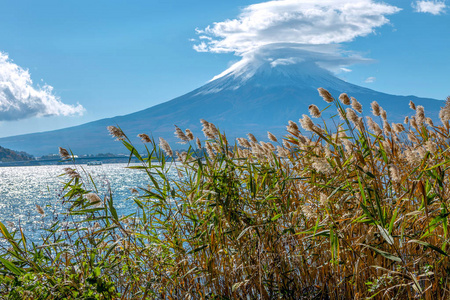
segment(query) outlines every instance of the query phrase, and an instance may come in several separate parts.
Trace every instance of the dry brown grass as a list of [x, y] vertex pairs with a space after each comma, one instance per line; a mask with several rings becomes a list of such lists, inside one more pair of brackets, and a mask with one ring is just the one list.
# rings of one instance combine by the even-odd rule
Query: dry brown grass
[[[75, 177], [68, 184], [65, 200], [71, 202], [71, 214], [86, 215], [87, 230], [75, 230], [62, 235], [55, 229], [49, 236], [61, 235], [74, 251], [50, 242], [51, 238], [45, 239], [41, 248], [26, 250], [22, 238], [14, 238], [2, 227], [3, 234], [13, 247], [2, 254], [2, 291], [4, 295], [37, 295], [36, 291], [51, 298], [65, 297], [73, 299], [93, 288], [97, 298], [145, 299], [150, 298], [179, 299], [448, 299], [450, 295], [448, 246], [449, 237], [448, 226], [450, 186], [447, 174], [449, 166], [449, 100], [441, 113], [442, 125], [436, 126], [425, 116], [423, 107], [412, 104], [413, 113], [404, 124], [388, 123], [388, 113], [376, 103], [372, 103], [374, 118], [363, 118], [361, 106], [355, 99], [343, 94], [340, 102], [324, 89], [319, 92], [326, 102], [333, 104], [341, 119], [328, 120], [328, 126], [316, 124], [305, 114], [299, 122], [304, 133], [295, 122], [289, 121], [286, 135], [282, 140], [268, 133], [269, 142], [259, 141], [253, 136], [238, 139], [239, 145], [231, 145], [212, 123], [202, 120], [206, 153], [194, 150], [203, 145], [187, 130], [176, 129], [176, 135], [191, 146], [187, 152], [178, 153], [176, 165], [152, 140], [146, 158], [141, 156], [119, 129], [112, 131], [120, 134], [123, 143], [143, 164], [139, 168], [149, 175], [149, 186], [140, 188], [134, 200], [138, 206], [135, 216], [119, 218], [115, 212], [112, 196], [99, 198], [103, 203], [101, 207], [85, 198], [93, 198], [92, 191], [85, 190], [81, 178]], [[167, 142], [161, 138], [160, 144], [165, 153], [172, 156], [173, 152]], [[40, 278], [39, 288], [31, 289], [30, 278]], [[168, 171], [176, 168], [179, 178], [170, 177]], [[321, 116], [316, 107], [311, 107], [312, 116]]]

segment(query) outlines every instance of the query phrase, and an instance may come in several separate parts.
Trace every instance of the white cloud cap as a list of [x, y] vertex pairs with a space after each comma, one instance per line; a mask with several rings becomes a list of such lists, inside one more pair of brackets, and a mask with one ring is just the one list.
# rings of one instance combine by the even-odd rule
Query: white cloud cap
[[412, 3], [412, 7], [414, 8], [416, 12], [423, 13], [429, 13], [434, 15], [438, 15], [445, 12], [446, 6], [446, 4], [442, 1], [417, 1], [414, 3]]
[[[293, 43], [283, 43], [279, 44], [273, 43], [242, 54], [242, 59], [231, 66], [226, 70], [212, 79], [213, 80], [232, 74], [235, 76], [240, 76], [244, 74], [249, 77], [253, 76], [257, 69], [264, 66], [270, 69], [280, 66], [297, 65], [302, 65], [302, 69], [307, 70], [307, 72], [313, 72], [317, 71], [317, 67], [338, 73], [343, 71], [347, 72], [352, 71], [342, 66], [346, 66], [358, 63], [369, 63], [373, 61], [348, 51], [342, 51], [339, 44], [312, 45]], [[307, 63], [311, 63], [316, 67], [312, 68], [306, 68]]]
[[75, 106], [62, 103], [59, 98], [52, 93], [53, 88], [47, 85], [37, 88], [33, 87], [33, 83], [30, 76], [30, 73], [11, 61], [5, 53], [0, 52], [0, 121], [18, 120], [38, 116], [51, 116], [60, 115], [65, 116], [77, 114], [81, 115], [85, 109], [79, 104]]
[[201, 35], [199, 44], [193, 46], [196, 51], [221, 53], [226, 52], [234, 52], [239, 55], [265, 45], [275, 43], [326, 44], [348, 42], [359, 36], [365, 36], [374, 32], [375, 28], [386, 24], [390, 21], [384, 16], [400, 11], [402, 9], [383, 3], [377, 3], [371, 0], [325, 0], [319, 2], [315, 0], [275, 0], [251, 5], [243, 9], [242, 13], [235, 19], [218, 22], [201, 30], [197, 29], [197, 34]]

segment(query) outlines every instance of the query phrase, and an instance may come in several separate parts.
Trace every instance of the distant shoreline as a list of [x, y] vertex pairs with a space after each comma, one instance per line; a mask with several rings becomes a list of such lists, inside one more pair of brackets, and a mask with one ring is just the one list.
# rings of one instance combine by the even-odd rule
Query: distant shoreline
[[[20, 161], [0, 162], [0, 167], [10, 167], [31, 166], [57, 165], [66, 165], [73, 164], [73, 160], [62, 160], [60, 158], [56, 159], [51, 159]], [[107, 157], [80, 157], [75, 159], [75, 163], [84, 165], [88, 163], [88, 162], [99, 161], [106, 164], [117, 163], [126, 163], [130, 160], [128, 156], [115, 156], [113, 157], [109, 156]], [[138, 159], [132, 158], [130, 162], [138, 162]]]

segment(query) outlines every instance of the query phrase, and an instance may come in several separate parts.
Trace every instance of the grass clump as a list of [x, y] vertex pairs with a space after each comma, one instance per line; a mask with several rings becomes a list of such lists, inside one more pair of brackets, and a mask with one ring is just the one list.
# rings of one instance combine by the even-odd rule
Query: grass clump
[[[108, 127], [110, 131], [142, 164], [130, 167], [148, 174], [148, 186], [135, 188], [136, 213], [120, 217], [115, 208], [113, 194], [99, 194], [94, 183], [80, 175], [76, 168], [67, 170], [69, 177], [62, 200], [68, 204], [69, 225], [54, 223], [40, 245], [28, 244], [21, 230], [10, 232], [0, 223], [1, 234], [8, 245], [0, 253], [0, 294], [7, 299], [329, 299], [445, 299], [449, 297], [449, 180], [447, 176], [449, 165], [450, 98], [440, 113], [442, 125], [434, 125], [431, 119], [425, 117], [424, 108], [410, 103], [414, 115], [406, 118], [404, 124], [388, 122], [387, 112], [375, 102], [371, 103], [373, 116], [363, 117], [361, 103], [343, 93], [337, 100], [325, 89], [319, 89], [320, 96], [337, 110], [337, 116], [319, 126], [305, 114], [297, 123], [290, 120], [283, 140], [268, 132], [269, 142], [259, 141], [252, 135], [237, 139], [238, 145], [230, 144], [224, 135], [211, 123], [201, 119], [206, 140], [202, 143], [191, 131], [176, 127], [176, 136], [190, 147], [187, 152], [175, 153], [163, 138], [156, 142], [146, 134], [140, 134], [148, 153], [143, 158], [120, 128]], [[313, 118], [321, 118], [321, 112], [315, 104], [309, 108]], [[67, 158], [74, 157], [63, 148], [60, 153]]]

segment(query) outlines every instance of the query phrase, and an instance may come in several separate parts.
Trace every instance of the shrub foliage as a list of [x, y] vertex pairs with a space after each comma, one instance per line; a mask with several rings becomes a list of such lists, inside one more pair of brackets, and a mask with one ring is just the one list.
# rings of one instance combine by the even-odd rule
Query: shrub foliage
[[[99, 194], [89, 176], [80, 176], [81, 166], [66, 171], [69, 176], [62, 201], [68, 203], [67, 217], [74, 221], [68, 226], [55, 222], [39, 245], [27, 243], [21, 229], [12, 231], [0, 223], [4, 246], [0, 252], [0, 294], [6, 299], [265, 299], [445, 299], [450, 297], [449, 238], [449, 136], [450, 98], [440, 114], [442, 125], [436, 126], [424, 113], [424, 108], [411, 102], [412, 116], [406, 118], [404, 124], [389, 123], [386, 112], [376, 102], [372, 103], [372, 117], [363, 118], [362, 106], [344, 93], [336, 100], [326, 90], [318, 89], [330, 109], [337, 109], [336, 117], [316, 124], [305, 114], [298, 124], [289, 120], [286, 137], [279, 139], [268, 133], [269, 142], [257, 141], [253, 135], [237, 139], [238, 144], [228, 142], [225, 135], [209, 122], [202, 120], [203, 130], [207, 140], [202, 143], [188, 130], [176, 129], [176, 135], [190, 147], [187, 152], [175, 153], [162, 138], [158, 143], [144, 134], [140, 135], [147, 149], [146, 155], [140, 154], [119, 127], [109, 127], [111, 132], [142, 164], [130, 167], [148, 174], [148, 186], [137, 187], [133, 199], [137, 212], [128, 216], [119, 216], [115, 208], [113, 194]], [[316, 105], [310, 105], [311, 116], [321, 119], [321, 112]], [[63, 149], [62, 156], [73, 157]]]

